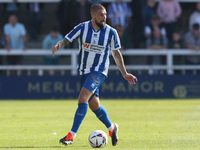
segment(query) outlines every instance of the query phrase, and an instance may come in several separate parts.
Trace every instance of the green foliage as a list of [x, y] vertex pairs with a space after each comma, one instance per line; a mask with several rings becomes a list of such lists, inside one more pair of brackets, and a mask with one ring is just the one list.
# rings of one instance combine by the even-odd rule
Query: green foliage
[[[127, 150], [127, 149], [138, 150], [195, 150], [199, 149], [200, 141], [200, 100], [191, 99], [185, 100], [126, 100], [101, 100], [102, 105], [105, 107], [111, 120], [119, 124], [119, 144], [115, 147], [111, 146], [110, 136], [108, 144], [104, 149], [120, 149]], [[71, 149], [92, 149], [88, 142], [88, 137], [91, 132], [98, 129], [105, 131], [108, 134], [107, 128], [103, 125], [89, 109], [76, 137], [75, 142], [71, 145], [66, 147], [58, 143], [59, 139], [65, 136], [71, 128], [75, 111], [77, 107], [77, 101], [69, 100], [45, 100], [37, 101], [25, 100], [23, 101], [0, 101], [0, 149], [5, 150], [53, 150], [70, 148]]]

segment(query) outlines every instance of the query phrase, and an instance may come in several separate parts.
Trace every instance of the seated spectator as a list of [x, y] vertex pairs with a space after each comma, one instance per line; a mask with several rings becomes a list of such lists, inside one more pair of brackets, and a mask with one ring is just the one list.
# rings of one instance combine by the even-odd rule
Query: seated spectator
[[147, 0], [147, 5], [145, 6], [144, 7], [142, 11], [142, 16], [144, 28], [145, 27], [150, 25], [150, 22], [152, 18], [152, 16], [156, 15], [155, 8], [154, 8], [156, 3], [155, 0]]
[[[169, 47], [169, 48], [173, 49], [182, 50], [180, 49], [184, 48], [183, 38], [182, 40], [180, 33], [177, 31], [175, 31], [172, 36], [172, 41], [170, 46]], [[182, 56], [176, 56], [175, 54], [174, 59], [174, 64], [183, 64], [184, 62], [184, 57]], [[182, 73], [179, 71], [175, 71], [175, 73]]]
[[131, 24], [132, 11], [129, 5], [128, 4], [128, 3], [122, 1], [124, 0], [115, 0], [115, 2], [112, 2], [108, 7], [107, 16], [108, 20], [108, 24], [114, 27], [118, 25], [121, 25], [126, 31], [128, 27], [129, 29], [130, 22]]
[[[6, 39], [6, 49], [9, 51], [14, 49], [15, 50], [24, 50], [28, 47], [26, 47], [27, 39], [26, 34], [26, 30], [23, 24], [19, 23], [18, 24], [18, 20], [16, 16], [17, 15], [12, 15], [9, 17], [9, 21], [8, 23], [4, 25], [4, 32]], [[8, 64], [16, 65], [20, 65], [22, 62], [22, 56], [8, 56], [7, 58]], [[18, 72], [12, 71], [11, 70], [11, 74], [16, 75], [14, 74], [21, 75], [21, 70], [16, 71]]]
[[158, 28], [154, 30], [153, 33], [151, 37], [147, 38], [146, 45], [148, 49], [163, 49], [167, 48], [167, 41], [168, 41], [166, 36], [161, 34], [161, 30]]
[[152, 32], [156, 29], [159, 28], [161, 30], [161, 34], [164, 36], [166, 36], [166, 32], [165, 27], [162, 26], [160, 19], [157, 15], [153, 15], [150, 21], [150, 24], [147, 26], [145, 26], [145, 37], [147, 38], [152, 36]]
[[[50, 32], [44, 39], [42, 45], [43, 49], [47, 50], [51, 50], [54, 45], [59, 41], [63, 39], [63, 37], [59, 32], [58, 28], [54, 27], [53, 26]], [[47, 65], [58, 65], [59, 63], [60, 57], [58, 56], [54, 56], [54, 57], [51, 55], [47, 56], [44, 56], [44, 63]], [[53, 70], [48, 70], [48, 74], [50, 75], [54, 75], [55, 73], [55, 71]]]
[[157, 12], [159, 16], [161, 19], [162, 21], [163, 19], [163, 24], [165, 28], [167, 33], [167, 37], [169, 41], [170, 43], [172, 39], [172, 35], [175, 30], [177, 25], [177, 21], [180, 16], [182, 12], [181, 6], [180, 6], [179, 2], [178, 2], [175, 0], [161, 0], [158, 5], [157, 10]]
[[[168, 42], [167, 37], [161, 34], [161, 30], [158, 28], [154, 30], [152, 36], [148, 38], [147, 37], [146, 43], [146, 47], [149, 49], [153, 50], [157, 50], [166, 49], [167, 47]], [[152, 56], [150, 59], [150, 64], [155, 65], [160, 65], [164, 63], [162, 57], [160, 56]], [[155, 74], [159, 74], [159, 71], [158, 70], [154, 70], [153, 73]]]
[[[199, 51], [200, 49], [200, 34], [199, 30], [200, 28], [199, 24], [195, 23], [194, 25], [193, 23], [192, 30], [193, 31], [188, 31], [190, 32], [186, 33], [185, 38], [185, 42], [186, 48], [190, 49], [194, 51]], [[200, 64], [200, 56], [187, 56], [186, 58], [186, 62], [187, 64], [198, 65]], [[187, 73], [190, 73], [188, 70]]]
[[179, 49], [184, 48], [184, 46], [183, 41], [179, 32], [177, 31], [175, 31], [172, 36], [172, 42], [170, 46], [170, 48], [175, 49]]
[[189, 27], [192, 31], [192, 26], [194, 23], [198, 23], [200, 26], [200, 3], [199, 1], [196, 5], [196, 9], [191, 15], [189, 19]]

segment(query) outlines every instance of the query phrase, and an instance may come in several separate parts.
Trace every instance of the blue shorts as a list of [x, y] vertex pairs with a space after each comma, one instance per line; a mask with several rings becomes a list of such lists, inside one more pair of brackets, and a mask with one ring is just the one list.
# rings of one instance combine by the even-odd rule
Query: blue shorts
[[84, 87], [93, 93], [93, 94], [90, 98], [89, 100], [91, 100], [95, 94], [98, 98], [99, 96], [99, 88], [102, 83], [103, 83], [106, 78], [106, 76], [101, 73], [97, 72], [92, 72], [87, 74], [81, 75], [81, 88]]

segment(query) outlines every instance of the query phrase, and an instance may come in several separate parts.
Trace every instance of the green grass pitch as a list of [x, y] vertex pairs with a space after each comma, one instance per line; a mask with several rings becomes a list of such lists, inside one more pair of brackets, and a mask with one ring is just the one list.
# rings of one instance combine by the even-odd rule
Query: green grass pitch
[[[130, 149], [135, 150], [196, 150], [200, 149], [200, 100], [196, 99], [175, 100], [171, 99], [157, 100], [128, 100], [122, 99], [120, 100], [101, 100], [102, 104], [106, 109], [112, 122], [115, 122], [119, 124], [119, 142], [117, 146], [113, 147], [109, 138], [107, 146], [102, 149], [109, 150], [117, 149], [128, 150]], [[0, 101], [0, 150], [48, 150], [71, 149], [75, 150], [80, 149], [94, 149], [89, 145], [88, 138], [89, 134], [94, 130], [100, 129], [104, 131], [108, 134], [107, 128], [103, 125], [89, 109], [86, 116], [80, 128], [76, 138], [73, 144], [67, 147], [58, 143], [59, 139], [65, 136], [71, 128], [74, 114], [77, 107], [77, 101], [73, 100], [35, 100], [14, 101], [8, 100], [10, 101]]]

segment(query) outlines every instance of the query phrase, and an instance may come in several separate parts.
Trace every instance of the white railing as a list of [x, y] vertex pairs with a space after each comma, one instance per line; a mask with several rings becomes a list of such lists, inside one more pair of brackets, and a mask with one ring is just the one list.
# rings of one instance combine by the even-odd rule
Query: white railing
[[[144, 65], [140, 65], [130, 64], [126, 65], [127, 70], [138, 70], [136, 71], [147, 70], [151, 75], [153, 71], [153, 70], [157, 69], [158, 70], [166, 70], [167, 74], [170, 75], [174, 74], [174, 70], [183, 70], [181, 71], [190, 70], [200, 70], [200, 65], [183, 65], [185, 64], [178, 65], [174, 65], [174, 61], [173, 57], [176, 56], [185, 56], [198, 55], [200, 58], [200, 51], [194, 51], [186, 49], [176, 50], [178, 49], [157, 50], [135, 49], [127, 49], [129, 50], [122, 51], [123, 56], [145, 56], [143, 57], [150, 56], [165, 56], [166, 58], [166, 64], [164, 65], [150, 65], [146, 64]], [[45, 64], [37, 65], [22, 65], [18, 66], [14, 65], [0, 65], [0, 70], [2, 70], [7, 71], [7, 75], [9, 75], [10, 70], [27, 70], [27, 74], [31, 76], [31, 70], [36, 70], [38, 71], [38, 75], [43, 75], [44, 70], [50, 70], [48, 69], [64, 71], [65, 70], [70, 70], [72, 75], [76, 75], [77, 73], [77, 62], [78, 50], [76, 49], [67, 49], [63, 50], [59, 50], [56, 54], [56, 55], [69, 56], [71, 57], [71, 63], [69, 64], [63, 65], [65, 64], [59, 65], [43, 65]], [[7, 56], [11, 55], [16, 56], [40, 56], [51, 55], [51, 50], [35, 49], [29, 49], [25, 51], [21, 51], [17, 50], [6, 51], [5, 49], [0, 49], [0, 56]], [[116, 65], [110, 65], [110, 70], [116, 70], [118, 69]]]

